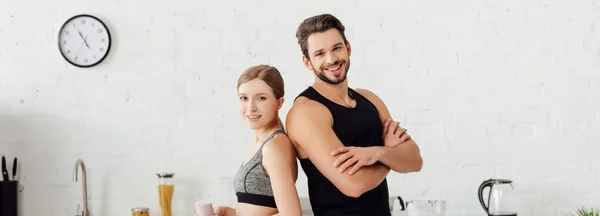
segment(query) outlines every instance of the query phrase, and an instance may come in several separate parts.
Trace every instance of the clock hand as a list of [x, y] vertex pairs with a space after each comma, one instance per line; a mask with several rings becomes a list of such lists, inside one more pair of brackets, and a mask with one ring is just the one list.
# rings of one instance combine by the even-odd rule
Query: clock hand
[[83, 36], [79, 30], [78, 29], [78, 33], [83, 40], [85, 41], [85, 40]]
[[78, 29], [78, 33], [84, 42], [84, 43], [86, 46], [87, 47], [89, 48], [87, 49], [91, 49], [87, 43], [86, 39], [85, 39], [79, 30]]
[[87, 42], [87, 41], [84, 37], [84, 41], [85, 45], [89, 48], [87, 49], [91, 49]]

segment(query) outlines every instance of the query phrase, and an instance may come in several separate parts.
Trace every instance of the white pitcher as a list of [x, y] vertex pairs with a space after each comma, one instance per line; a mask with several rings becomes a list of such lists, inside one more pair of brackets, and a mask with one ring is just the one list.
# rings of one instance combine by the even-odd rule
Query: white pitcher
[[446, 204], [444, 200], [414, 200], [406, 202], [406, 208], [407, 216], [445, 216]]

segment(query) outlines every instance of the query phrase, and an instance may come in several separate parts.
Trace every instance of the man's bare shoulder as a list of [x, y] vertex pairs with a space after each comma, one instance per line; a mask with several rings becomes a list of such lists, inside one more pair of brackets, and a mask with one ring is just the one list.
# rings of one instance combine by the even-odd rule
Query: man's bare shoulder
[[380, 100], [378, 96], [372, 91], [368, 89], [362, 88], [356, 88], [355, 91], [364, 97], [365, 97], [370, 100]]
[[385, 105], [381, 98], [378, 96], [372, 91], [367, 89], [361, 88], [356, 88], [355, 91], [361, 95], [366, 98], [371, 102], [375, 104], [375, 105], [379, 107], [381, 106], [385, 106]]
[[303, 107], [301, 109], [307, 108], [304, 106], [308, 106], [308, 107], [321, 105], [321, 106], [323, 105], [318, 102], [303, 96], [301, 96], [297, 98], [292, 105], [292, 109], [299, 107]]
[[289, 119], [302, 118], [306, 118], [308, 114], [312, 117], [325, 117], [321, 115], [328, 115], [328, 109], [322, 104], [318, 102], [305, 97], [299, 97], [293, 102], [292, 106], [288, 112], [287, 118]]
[[325, 106], [318, 102], [304, 97], [299, 97], [293, 104], [288, 113], [286, 119], [286, 125], [288, 137], [291, 139], [294, 144], [300, 139], [309, 134], [314, 132], [315, 129], [320, 128], [325, 128], [330, 127], [333, 123], [333, 118], [329, 110]]
[[391, 115], [387, 107], [380, 97], [379, 97], [373, 92], [367, 89], [357, 88], [355, 90], [356, 92], [364, 97], [372, 103], [377, 109], [380, 115], [382, 122], [391, 117]]

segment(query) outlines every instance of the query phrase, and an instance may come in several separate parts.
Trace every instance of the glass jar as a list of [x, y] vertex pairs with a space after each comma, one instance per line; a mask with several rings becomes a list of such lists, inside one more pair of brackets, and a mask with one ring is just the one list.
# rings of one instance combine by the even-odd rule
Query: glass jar
[[132, 208], [132, 216], [150, 216], [150, 212], [149, 214], [150, 209], [145, 207], [139, 207], [135, 208]]
[[173, 197], [174, 189], [175, 186], [173, 181], [174, 173], [158, 173], [158, 182], [159, 202], [161, 209], [162, 216], [172, 216], [172, 201]]

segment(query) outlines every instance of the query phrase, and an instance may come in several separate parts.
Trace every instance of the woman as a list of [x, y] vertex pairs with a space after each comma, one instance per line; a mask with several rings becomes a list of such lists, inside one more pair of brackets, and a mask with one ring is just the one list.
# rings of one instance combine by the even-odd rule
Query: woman
[[300, 204], [295, 184], [298, 173], [295, 150], [291, 142], [283, 130], [283, 125], [277, 113], [284, 103], [284, 81], [278, 70], [274, 67], [267, 65], [258, 65], [248, 68], [239, 78], [237, 83], [240, 108], [240, 113], [243, 119], [256, 134], [256, 138], [254, 146], [247, 156], [233, 179], [233, 185], [238, 201], [237, 209], [226, 207], [215, 207], [215, 215], [231, 216], [250, 215], [269, 215], [302, 216]]

